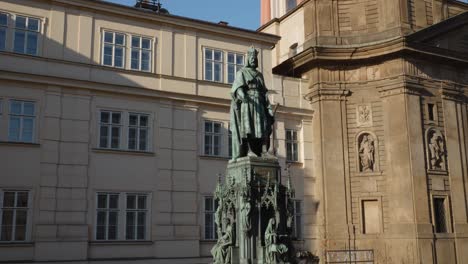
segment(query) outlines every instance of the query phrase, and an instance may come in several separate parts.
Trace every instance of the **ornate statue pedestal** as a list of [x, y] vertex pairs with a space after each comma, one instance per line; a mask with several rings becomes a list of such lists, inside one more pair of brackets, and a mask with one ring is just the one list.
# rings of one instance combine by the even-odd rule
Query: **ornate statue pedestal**
[[291, 232], [293, 216], [293, 204], [294, 192], [288, 179], [287, 187], [281, 183], [281, 168], [276, 157], [269, 158], [253, 157], [245, 157], [230, 161], [227, 168], [225, 182], [219, 182], [215, 192], [215, 199], [219, 202], [215, 217], [218, 229], [218, 242], [212, 251], [215, 264], [264, 264], [289, 263], [294, 253], [291, 244]]

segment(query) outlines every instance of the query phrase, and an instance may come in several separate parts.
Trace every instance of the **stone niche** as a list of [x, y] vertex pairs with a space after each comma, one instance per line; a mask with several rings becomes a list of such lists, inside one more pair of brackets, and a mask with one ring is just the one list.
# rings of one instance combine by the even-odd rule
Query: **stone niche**
[[357, 151], [356, 155], [357, 159], [357, 167], [359, 173], [373, 173], [379, 171], [378, 164], [379, 159], [378, 156], [378, 144], [377, 137], [374, 133], [367, 131], [363, 131], [357, 135], [356, 143], [357, 143], [356, 149]]
[[426, 142], [425, 140], [426, 149], [427, 163], [427, 167], [429, 171], [440, 172], [447, 172], [447, 155], [445, 141], [445, 137], [439, 129], [433, 127], [426, 130], [425, 136]]

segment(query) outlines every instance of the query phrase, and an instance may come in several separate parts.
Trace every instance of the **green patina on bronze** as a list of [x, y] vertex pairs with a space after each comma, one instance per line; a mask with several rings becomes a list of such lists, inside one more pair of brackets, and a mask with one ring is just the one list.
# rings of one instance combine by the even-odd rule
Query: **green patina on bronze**
[[252, 47], [247, 51], [247, 65], [237, 72], [235, 80], [232, 86], [231, 93], [232, 100], [231, 105], [231, 123], [230, 127], [232, 134], [232, 155], [233, 159], [246, 156], [269, 156], [268, 152], [274, 119], [274, 114], [267, 95], [267, 90], [264, 79], [263, 74], [257, 70], [258, 64], [258, 51]]
[[294, 252], [291, 239], [294, 211], [293, 203], [294, 193], [289, 177], [287, 186], [281, 184], [281, 168], [277, 158], [268, 152], [274, 119], [274, 113], [268, 99], [267, 92], [263, 76], [257, 69], [257, 51], [252, 47], [248, 52], [248, 61], [246, 66], [238, 72], [232, 87], [231, 122], [233, 158], [228, 164], [224, 181], [219, 179], [214, 195], [218, 205], [215, 214], [215, 220], [218, 239], [211, 251], [214, 264], [268, 264], [295, 263]]

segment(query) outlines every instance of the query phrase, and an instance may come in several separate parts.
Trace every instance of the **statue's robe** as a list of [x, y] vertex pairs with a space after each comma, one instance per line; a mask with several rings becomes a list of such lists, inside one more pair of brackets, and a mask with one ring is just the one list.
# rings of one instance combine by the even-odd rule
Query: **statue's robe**
[[[230, 128], [232, 135], [232, 157], [236, 158], [241, 155], [240, 150], [242, 143], [242, 139], [255, 139], [268, 140], [271, 134], [272, 130], [273, 117], [270, 116], [269, 111], [271, 107], [267, 94], [267, 90], [263, 76], [260, 72], [255, 69], [249, 67], [245, 67], [236, 73], [236, 77], [231, 89], [231, 95], [232, 99], [230, 115], [231, 115]], [[238, 89], [243, 89], [245, 96], [245, 102], [242, 102], [238, 96]]]

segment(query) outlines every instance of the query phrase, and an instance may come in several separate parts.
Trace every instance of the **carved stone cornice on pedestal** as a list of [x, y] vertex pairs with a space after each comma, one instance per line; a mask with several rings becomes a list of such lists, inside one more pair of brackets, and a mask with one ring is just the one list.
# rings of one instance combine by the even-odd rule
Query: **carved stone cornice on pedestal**
[[455, 83], [449, 82], [441, 82], [440, 85], [440, 90], [441, 98], [445, 100], [449, 100], [459, 102], [465, 102], [467, 101], [467, 97], [464, 93], [464, 87], [460, 85]]
[[424, 86], [419, 79], [415, 78], [411, 78], [411, 76], [403, 75], [399, 75], [401, 76], [396, 76], [393, 80], [389, 80], [385, 85], [377, 87], [377, 91], [378, 90], [382, 98], [396, 95], [405, 94], [421, 96], [424, 90]]
[[325, 90], [321, 89], [317, 89], [309, 93], [304, 98], [312, 103], [319, 101], [344, 101], [348, 95], [352, 94], [349, 90], [333, 89], [328, 90], [330, 89]]

